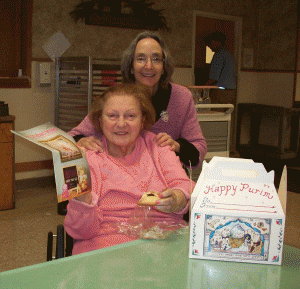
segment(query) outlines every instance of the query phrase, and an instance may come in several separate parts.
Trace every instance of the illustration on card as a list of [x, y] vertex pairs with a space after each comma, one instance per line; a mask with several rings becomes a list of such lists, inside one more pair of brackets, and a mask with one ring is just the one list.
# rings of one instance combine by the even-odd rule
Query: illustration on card
[[88, 180], [88, 176], [84, 169], [84, 166], [80, 165], [73, 165], [71, 166], [67, 166], [62, 168], [63, 171], [64, 183], [62, 187], [62, 191], [61, 200], [59, 201], [66, 200], [67, 200], [74, 197], [88, 192], [89, 188]]
[[80, 158], [82, 158], [82, 155], [80, 151], [77, 146], [68, 139], [62, 135], [58, 135], [48, 140], [42, 140], [40, 141], [41, 143], [57, 150], [60, 152], [61, 162], [65, 162], [73, 160]]
[[205, 225], [204, 256], [211, 256], [221, 258], [232, 258], [264, 261], [268, 261], [270, 239], [271, 219], [247, 218], [227, 216], [207, 215], [206, 214]]

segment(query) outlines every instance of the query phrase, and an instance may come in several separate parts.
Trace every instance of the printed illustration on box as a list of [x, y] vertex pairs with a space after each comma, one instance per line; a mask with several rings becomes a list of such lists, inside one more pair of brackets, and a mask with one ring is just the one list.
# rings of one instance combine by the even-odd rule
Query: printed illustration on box
[[73, 160], [80, 158], [82, 158], [82, 155], [80, 151], [77, 146], [66, 138], [60, 135], [58, 135], [53, 138], [46, 140], [40, 141], [41, 143], [46, 145], [59, 151], [60, 153], [61, 158], [61, 162], [65, 162]]
[[205, 226], [204, 256], [212, 256], [228, 258], [229, 257], [237, 257], [243, 259], [268, 260], [269, 252], [269, 244], [271, 223], [271, 219], [247, 218], [212, 215], [206, 215]]

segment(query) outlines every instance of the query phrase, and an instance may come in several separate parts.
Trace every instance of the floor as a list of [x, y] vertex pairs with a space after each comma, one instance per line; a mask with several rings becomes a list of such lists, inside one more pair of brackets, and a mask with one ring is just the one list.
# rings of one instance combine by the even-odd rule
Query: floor
[[[0, 272], [39, 263], [46, 262], [46, 253], [47, 237], [48, 231], [56, 231], [57, 225], [63, 223], [64, 217], [57, 214], [57, 210], [56, 191], [54, 186], [49, 185], [45, 187], [37, 187], [15, 191], [15, 210], [0, 211]], [[288, 192], [287, 212], [287, 216], [284, 243], [293, 246], [300, 248], [300, 194], [296, 193]]]
[[57, 214], [57, 200], [55, 187], [52, 185], [45, 187], [36, 187], [28, 189], [17, 190], [15, 194], [15, 209], [12, 210], [0, 211], [0, 272], [34, 264], [41, 263], [46, 261], [46, 252], [48, 231], [56, 232], [57, 225], [63, 223], [64, 217]]

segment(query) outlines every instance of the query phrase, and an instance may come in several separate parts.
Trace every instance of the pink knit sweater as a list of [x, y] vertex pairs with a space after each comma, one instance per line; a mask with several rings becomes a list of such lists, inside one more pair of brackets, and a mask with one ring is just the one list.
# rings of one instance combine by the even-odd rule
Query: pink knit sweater
[[[126, 235], [118, 233], [115, 224], [122, 222], [126, 222], [137, 206], [137, 202], [144, 192], [151, 190], [161, 191], [168, 187], [181, 190], [189, 201], [190, 193], [194, 186], [194, 183], [190, 181], [182, 167], [178, 157], [167, 147], [158, 147], [153, 140], [155, 136], [153, 133], [147, 132], [141, 134], [137, 141], [134, 151], [129, 155], [124, 158], [114, 158], [108, 155], [107, 150], [106, 139], [102, 136], [102, 140], [106, 148], [105, 153], [96, 153], [92, 151], [87, 151], [86, 156], [90, 167], [92, 183], [92, 201], [91, 205], [75, 200], [70, 200], [68, 207], [68, 212], [65, 219], [65, 226], [67, 233], [75, 239], [73, 251], [73, 255], [134, 240]], [[160, 212], [154, 209], [150, 211], [151, 217], [157, 221], [178, 222], [182, 222], [183, 215], [188, 209], [188, 204], [182, 211], [168, 214]]]

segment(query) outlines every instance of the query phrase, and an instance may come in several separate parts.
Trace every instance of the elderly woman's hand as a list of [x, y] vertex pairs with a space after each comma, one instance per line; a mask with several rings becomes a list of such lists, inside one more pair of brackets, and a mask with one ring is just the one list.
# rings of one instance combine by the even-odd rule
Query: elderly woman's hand
[[166, 190], [162, 191], [159, 195], [160, 199], [155, 207], [158, 210], [165, 213], [169, 213], [181, 211], [186, 205], [187, 204], [187, 200], [185, 196], [180, 190], [167, 188]]
[[78, 148], [84, 153], [88, 150], [92, 150], [96, 152], [103, 152], [104, 150], [102, 142], [96, 137], [95, 136], [92, 136], [88, 137], [84, 137], [80, 139], [77, 143]]
[[161, 147], [169, 145], [172, 151], [174, 151], [178, 153], [180, 152], [180, 147], [179, 143], [173, 140], [171, 136], [166, 133], [158, 133], [154, 139], [154, 140], [158, 146], [162, 146]]

